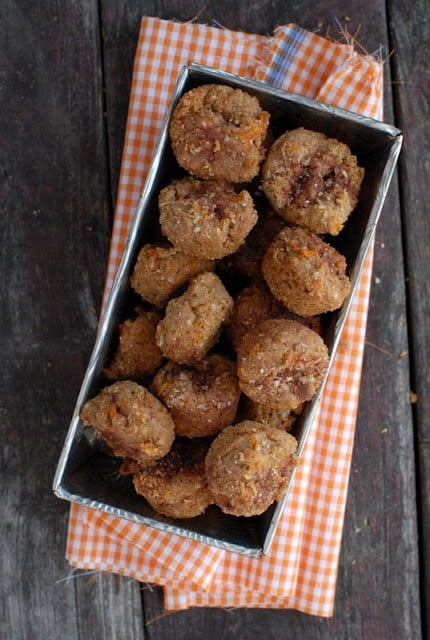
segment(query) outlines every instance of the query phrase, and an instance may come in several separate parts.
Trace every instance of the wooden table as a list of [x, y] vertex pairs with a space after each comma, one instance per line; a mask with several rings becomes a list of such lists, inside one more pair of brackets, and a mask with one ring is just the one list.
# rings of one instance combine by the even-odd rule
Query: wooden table
[[[67, 640], [236, 638], [251, 640], [259, 638], [414, 640], [430, 636], [426, 611], [430, 611], [430, 439], [426, 430], [430, 408], [430, 339], [426, 326], [430, 317], [429, 206], [430, 130], [430, 25], [428, 0], [411, 3], [400, 0], [331, 0], [308, 2], [303, 0], [176, 2], [74, 0], [42, 2], [3, 0], [0, 6], [1, 175], [1, 293], [0, 336], [2, 353], [0, 413], [2, 498], [1, 502], [0, 637], [6, 640]], [[382, 51], [385, 62], [385, 120], [396, 124], [405, 133], [405, 144], [377, 231], [374, 273], [363, 378], [334, 616], [326, 621], [292, 611], [196, 609], [163, 616], [162, 590], [121, 577], [97, 574], [66, 580], [70, 570], [64, 558], [69, 505], [52, 496], [51, 482], [93, 342], [102, 293], [124, 133], [133, 60], [140, 20], [143, 14], [209, 23], [269, 34], [278, 23], [295, 22], [308, 29], [339, 37], [340, 24], [346, 26], [368, 52]]]

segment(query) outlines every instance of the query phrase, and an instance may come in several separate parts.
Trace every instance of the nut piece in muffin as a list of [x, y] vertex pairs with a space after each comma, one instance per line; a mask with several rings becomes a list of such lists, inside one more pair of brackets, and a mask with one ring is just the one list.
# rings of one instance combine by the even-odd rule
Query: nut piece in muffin
[[266, 138], [270, 115], [262, 109], [257, 99], [241, 89], [215, 84], [206, 84], [190, 90], [181, 97], [173, 113], [169, 130], [173, 151], [179, 165], [193, 175], [205, 179], [220, 179], [235, 183], [251, 181], [257, 174], [265, 154], [264, 142]]
[[236, 372], [236, 364], [227, 357], [213, 352], [192, 367], [169, 362], [160, 369], [155, 376], [150, 386], [151, 390], [169, 410], [175, 423], [175, 431], [177, 435], [186, 436], [190, 438], [204, 437], [216, 434], [223, 428], [233, 423], [236, 415], [240, 394]]
[[110, 447], [116, 456], [129, 457], [136, 461], [144, 463], [163, 456], [169, 451], [174, 440], [174, 422], [168, 411], [160, 401], [144, 387], [135, 382], [126, 380], [117, 382], [105, 388], [95, 397], [87, 401], [83, 406], [80, 413], [80, 417], [85, 427], [93, 427], [98, 434]]
[[219, 259], [236, 251], [256, 223], [258, 218], [252, 197], [245, 189], [237, 193], [232, 186], [223, 181], [207, 180], [207, 181], [187, 177], [174, 181], [161, 190], [158, 200], [162, 232], [176, 248], [180, 249], [183, 253], [203, 258]]
[[205, 467], [208, 485], [214, 501], [224, 513], [240, 516], [250, 517], [261, 514], [275, 501], [281, 499], [286, 489], [292, 470], [296, 465], [297, 442], [294, 436], [279, 429], [253, 421], [244, 421], [236, 425], [227, 427], [217, 435], [207, 454]]
[[184, 519], [192, 518], [202, 514], [213, 501], [212, 497], [208, 489], [208, 485], [205, 474], [205, 458], [209, 444], [199, 440], [176, 439], [171, 449], [167, 455], [148, 466], [143, 466], [133, 474], [133, 484], [136, 492], [144, 497], [154, 510], [161, 514], [171, 518]]
[[110, 380], [128, 379], [139, 380], [152, 376], [162, 364], [164, 358], [155, 341], [155, 335], [156, 327], [161, 318], [160, 313], [155, 311], [146, 311], [141, 308], [136, 308], [137, 316], [126, 320], [119, 325], [119, 343], [110, 363], [103, 371], [104, 376]]
[[275, 408], [288, 409], [295, 409], [302, 403], [311, 399], [324, 379], [329, 363], [328, 350], [322, 338], [313, 330], [294, 320], [282, 319], [269, 319], [261, 322], [242, 339], [237, 355], [237, 369], [240, 388], [247, 396], [256, 402]]
[[156, 343], [167, 358], [181, 364], [192, 364], [203, 359], [208, 352], [217, 341], [224, 324], [228, 319], [233, 308], [233, 300], [217, 275], [211, 272], [204, 272], [192, 279], [184, 293], [168, 303], [164, 317], [159, 323], [156, 330]]
[[317, 233], [337, 235], [343, 227], [345, 222], [356, 205], [365, 170], [358, 166], [357, 159], [351, 152], [347, 145], [333, 138], [329, 138], [322, 133], [302, 128], [298, 128], [287, 132], [277, 138], [270, 148], [262, 168], [262, 188], [273, 207], [287, 221], [308, 228]]
[[262, 268], [264, 277], [273, 295], [278, 299], [292, 312], [302, 316], [313, 316], [338, 309], [343, 303], [350, 291], [351, 285], [349, 278], [346, 274], [346, 262], [344, 256], [314, 233], [308, 230], [298, 227], [285, 227], [276, 237], [269, 247], [263, 259]]
[[161, 309], [187, 282], [190, 278], [204, 271], [210, 271], [214, 266], [212, 261], [205, 257], [198, 258], [194, 256], [186, 255], [172, 246], [161, 246], [145, 244], [139, 252], [130, 281], [131, 287], [146, 301]]

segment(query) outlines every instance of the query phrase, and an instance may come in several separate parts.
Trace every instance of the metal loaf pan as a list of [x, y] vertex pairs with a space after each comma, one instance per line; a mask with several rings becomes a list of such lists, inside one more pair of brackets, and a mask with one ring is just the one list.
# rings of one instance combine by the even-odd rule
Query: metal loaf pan
[[[91, 429], [83, 429], [79, 416], [80, 408], [87, 399], [96, 395], [105, 383], [101, 377], [101, 371], [110, 356], [116, 329], [130, 305], [129, 278], [141, 245], [157, 238], [157, 199], [159, 191], [179, 172], [169, 144], [168, 129], [172, 111], [183, 93], [201, 84], [218, 83], [240, 88], [256, 96], [264, 109], [270, 112], [272, 132], [275, 138], [286, 130], [301, 126], [321, 132], [346, 143], [357, 156], [359, 164], [366, 170], [358, 204], [341, 233], [336, 239], [336, 247], [345, 255], [352, 284], [351, 294], [339, 311], [330, 315], [325, 337], [332, 361], [371, 239], [374, 233], [402, 143], [401, 132], [392, 126], [293, 94], [271, 88], [263, 84], [200, 65], [190, 64], [180, 70], [175, 91], [167, 113], [130, 233], [129, 240], [100, 324], [94, 347], [82, 385], [54, 479], [53, 490], [60, 498], [155, 528], [234, 552], [254, 557], [268, 552], [289, 491], [281, 502], [274, 505], [260, 517], [240, 518], [225, 515], [216, 507], [211, 507], [200, 517], [182, 521], [169, 519], [154, 512], [144, 499], [135, 493], [129, 479], [120, 478], [116, 472], [119, 464]], [[300, 454], [303, 450], [323, 393], [324, 382], [315, 397], [307, 406], [296, 428]], [[293, 473], [289, 487], [295, 481]]]

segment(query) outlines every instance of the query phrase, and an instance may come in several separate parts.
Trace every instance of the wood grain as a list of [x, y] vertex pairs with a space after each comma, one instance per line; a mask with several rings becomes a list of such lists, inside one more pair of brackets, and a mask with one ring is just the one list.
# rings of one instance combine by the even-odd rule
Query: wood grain
[[421, 574], [423, 593], [423, 609], [428, 629], [430, 624], [430, 582], [428, 577], [430, 569], [430, 437], [428, 427], [428, 418], [430, 410], [430, 334], [429, 330], [430, 302], [429, 256], [430, 220], [428, 212], [428, 191], [430, 160], [430, 78], [429, 71], [430, 37], [429, 8], [426, 0], [421, 0], [412, 6], [400, 0], [393, 0], [390, 4], [390, 27], [391, 45], [394, 51], [392, 62], [396, 82], [393, 86], [394, 102], [398, 119], [404, 132], [405, 142], [399, 162], [399, 172], [401, 179], [402, 220], [406, 267], [405, 273], [408, 298], [409, 355], [412, 369], [411, 382], [414, 403], [413, 408], [416, 424], [416, 447], [419, 466], [418, 490], [421, 512]]
[[67, 525], [68, 506], [54, 497], [50, 486], [94, 336], [106, 264], [111, 222], [102, 92], [100, 22], [97, 2], [73, 3], [50, 2], [42, 3], [4, 1], [0, 7], [2, 90], [0, 168], [1, 303], [0, 334], [2, 359], [1, 376], [1, 456], [2, 499], [0, 507], [1, 536], [0, 635], [4, 639], [57, 638], [141, 638], [145, 635], [141, 623], [133, 635], [134, 620], [142, 620], [139, 586], [109, 575], [89, 584], [86, 579], [63, 580], [71, 573], [64, 556]]

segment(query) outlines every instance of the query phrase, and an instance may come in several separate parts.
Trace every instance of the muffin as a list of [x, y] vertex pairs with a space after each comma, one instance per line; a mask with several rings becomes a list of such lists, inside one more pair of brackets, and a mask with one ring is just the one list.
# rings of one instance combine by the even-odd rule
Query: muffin
[[201, 258], [218, 259], [235, 252], [241, 245], [257, 221], [257, 215], [252, 198], [246, 190], [237, 192], [225, 182], [210, 180], [205, 181], [187, 177], [173, 182], [160, 191], [158, 202], [161, 228], [164, 234], [176, 248], [186, 254]]
[[298, 227], [285, 227], [276, 237], [267, 250], [262, 263], [262, 271], [265, 279], [273, 295], [279, 300], [292, 312], [302, 316], [315, 316], [340, 308], [350, 291], [351, 287], [350, 279], [346, 274], [346, 262], [344, 256], [314, 233], [308, 230]]
[[165, 516], [178, 519], [186, 519], [195, 517], [203, 513], [213, 501], [208, 485], [205, 473], [205, 457], [208, 447], [206, 442], [195, 440], [186, 440], [176, 439], [168, 454], [150, 465], [140, 467], [133, 473], [133, 484], [136, 492], [144, 497], [154, 510]]
[[325, 377], [329, 360], [327, 347], [321, 337], [313, 330], [294, 320], [282, 319], [270, 319], [261, 322], [242, 339], [237, 356], [237, 369], [240, 388], [247, 396], [256, 402], [275, 408], [295, 410], [299, 405], [313, 397]]
[[319, 234], [338, 235], [350, 214], [357, 205], [359, 192], [365, 171], [357, 165], [357, 159], [351, 152], [347, 145], [322, 133], [302, 128], [298, 128], [287, 132], [277, 138], [270, 148], [262, 168], [262, 189], [275, 210], [284, 218], [291, 223], [305, 227]]
[[263, 513], [275, 501], [281, 499], [286, 489], [292, 471], [296, 463], [297, 442], [294, 436], [276, 428], [253, 421], [244, 421], [233, 426], [226, 427], [214, 440], [207, 454], [205, 465], [208, 486], [216, 505], [225, 513], [237, 516], [251, 517]]
[[162, 403], [144, 387], [135, 382], [126, 380], [116, 382], [109, 386], [102, 389], [97, 396], [87, 401], [83, 406], [80, 413], [80, 417], [85, 427], [93, 427], [98, 434], [109, 446], [118, 457], [129, 457], [136, 461], [144, 463], [157, 458], [163, 457], [170, 449], [175, 437], [173, 419]]
[[169, 410], [175, 422], [175, 431], [177, 435], [186, 436], [190, 438], [211, 436], [217, 433], [223, 428], [233, 422], [235, 418], [240, 396], [236, 371], [236, 364], [228, 358], [220, 354], [213, 353], [207, 356], [193, 367], [189, 367], [171, 362], [166, 363], [158, 372], [151, 383], [151, 390]]
[[169, 131], [172, 148], [178, 164], [191, 174], [204, 179], [219, 179], [234, 183], [250, 182], [258, 173], [265, 154], [264, 142], [266, 137], [270, 116], [261, 107], [257, 99], [241, 89], [215, 84], [206, 84], [190, 90], [181, 97], [172, 115]]
[[185, 292], [180, 296], [171, 300], [167, 305], [164, 318], [157, 324], [156, 335], [156, 343], [164, 355], [169, 359], [181, 364], [192, 364], [203, 359], [217, 341], [223, 327], [230, 315], [233, 307], [233, 300], [217, 275], [211, 272], [204, 272], [191, 280]]
[[104, 376], [110, 380], [130, 379], [135, 380], [141, 380], [153, 376], [162, 363], [164, 358], [162, 353], [156, 344], [155, 338], [156, 326], [161, 318], [160, 313], [153, 311], [147, 311], [138, 307], [136, 317], [130, 318], [121, 323], [118, 328], [119, 336], [119, 342], [109, 365], [103, 371]]
[[192, 277], [204, 271], [211, 271], [215, 266], [209, 258], [186, 255], [176, 248], [168, 245], [164, 246], [145, 244], [139, 252], [130, 280], [130, 284], [134, 291], [139, 294], [142, 299], [158, 308], [163, 308], [171, 298], [175, 296], [188, 281]]

